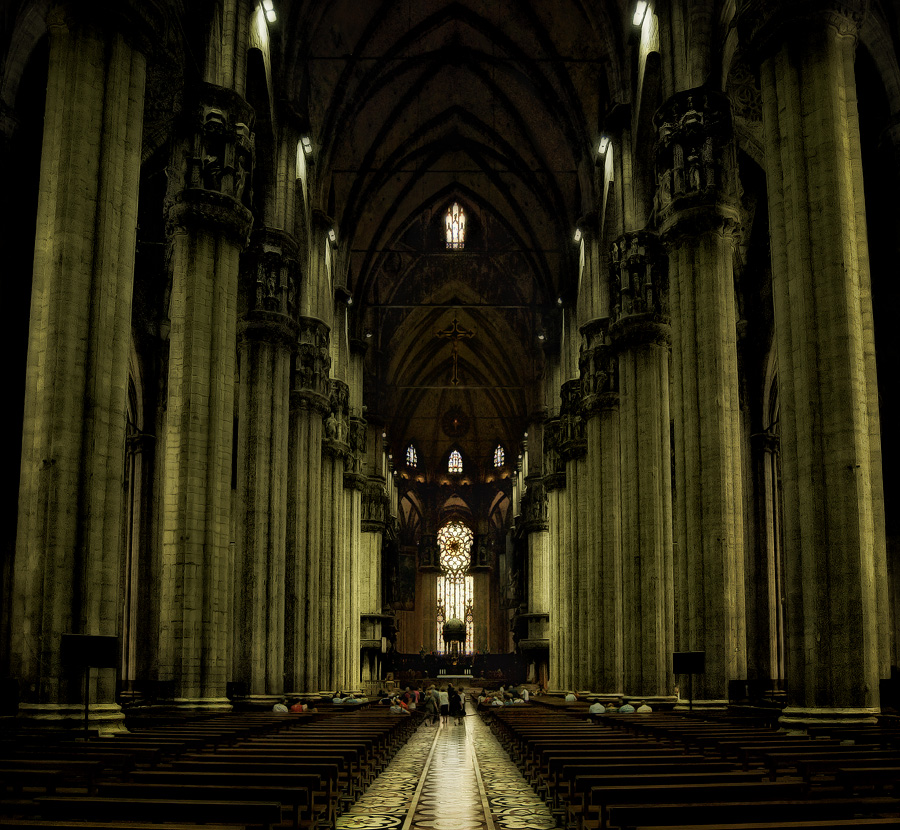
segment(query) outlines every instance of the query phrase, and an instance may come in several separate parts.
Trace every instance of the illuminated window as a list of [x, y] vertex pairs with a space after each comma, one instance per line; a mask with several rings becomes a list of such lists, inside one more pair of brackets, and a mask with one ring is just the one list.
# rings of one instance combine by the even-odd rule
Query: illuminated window
[[453, 450], [450, 454], [448, 461], [448, 472], [452, 474], [461, 474], [463, 470], [462, 458], [460, 452], [457, 450]]
[[466, 219], [464, 211], [456, 202], [448, 210], [445, 218], [446, 238], [446, 247], [449, 249], [463, 249], [465, 241]]
[[417, 467], [417, 454], [414, 447], [411, 443], [407, 448], [406, 453], [406, 460], [407, 466], [414, 468]]
[[[460, 521], [451, 521], [440, 529], [437, 535], [442, 573], [437, 578], [437, 649], [439, 653], [452, 652], [470, 654], [474, 652], [474, 628], [473, 577], [466, 575], [470, 562], [470, 554], [474, 536], [472, 531]], [[443, 624], [451, 619], [465, 622], [465, 642], [461, 644], [455, 643], [445, 643], [443, 636]]]
[[498, 445], [495, 449], [494, 454], [494, 466], [498, 468], [503, 466], [505, 462], [505, 454], [502, 445]]

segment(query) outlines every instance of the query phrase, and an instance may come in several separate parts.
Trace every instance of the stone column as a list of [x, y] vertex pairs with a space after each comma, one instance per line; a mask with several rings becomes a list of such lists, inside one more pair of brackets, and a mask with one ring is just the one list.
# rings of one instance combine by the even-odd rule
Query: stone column
[[369, 477], [366, 481], [361, 500], [361, 532], [359, 580], [361, 673], [363, 684], [376, 682], [381, 679], [382, 630], [382, 548], [384, 536], [388, 526], [389, 507], [384, 478], [378, 475]]
[[592, 495], [591, 507], [587, 519], [593, 526], [594, 547], [590, 553], [589, 575], [595, 636], [593, 648], [597, 651], [596, 674], [590, 686], [606, 696], [622, 695], [624, 688], [624, 658], [625, 620], [623, 610], [623, 571], [621, 529], [620, 441], [618, 379], [618, 364], [608, 338], [608, 319], [601, 318], [588, 323], [582, 330], [586, 347], [582, 352], [580, 364], [590, 491]]
[[239, 326], [239, 384], [237, 462], [238, 510], [234, 568], [235, 590], [233, 680], [247, 682], [251, 697], [262, 700], [279, 699], [284, 693], [285, 583], [290, 378], [292, 355], [298, 336], [296, 299], [298, 267], [296, 245], [288, 234], [268, 228], [254, 233], [244, 269], [245, 312]]
[[551, 609], [549, 624], [549, 686], [551, 691], [564, 692], [573, 686], [572, 667], [569, 651], [570, 642], [569, 635], [571, 604], [569, 591], [571, 560], [568, 556], [567, 529], [569, 520], [565, 495], [566, 473], [558, 450], [559, 432], [559, 418], [547, 418], [543, 431], [545, 486], [548, 493], [549, 555], [549, 582]]
[[742, 450], [736, 342], [736, 316], [733, 268], [734, 234], [738, 225], [736, 170], [728, 100], [712, 91], [697, 89], [677, 93], [657, 112], [657, 210], [661, 237], [668, 252], [672, 335], [672, 399], [676, 489], [674, 502], [676, 651], [705, 651], [707, 672], [693, 681], [695, 705], [725, 706], [729, 679], [746, 678], [746, 641], [744, 611], [744, 553]]
[[766, 9], [749, 32], [762, 53], [760, 74], [766, 144], [783, 477], [787, 645], [785, 676], [789, 702], [781, 720], [789, 725], [825, 720], [870, 720], [879, 710], [879, 679], [888, 676], [890, 651], [879, 418], [864, 194], [854, 68], [858, 29], [866, 3], [826, 2]]
[[347, 507], [347, 527], [344, 535], [348, 538], [347, 559], [347, 598], [345, 618], [346, 633], [344, 638], [347, 654], [347, 673], [345, 685], [358, 690], [361, 677], [360, 668], [360, 624], [362, 581], [364, 573], [368, 575], [368, 558], [364, 563], [362, 547], [362, 494], [367, 482], [362, 467], [366, 454], [367, 436], [367, 422], [359, 417], [351, 417], [349, 423], [349, 439], [350, 451], [343, 477]]
[[671, 467], [669, 399], [669, 327], [665, 260], [655, 234], [640, 231], [624, 234], [611, 244], [611, 323], [608, 334], [618, 358], [623, 581], [624, 651], [625, 663], [624, 688], [626, 695], [658, 702], [673, 701], [672, 653], [674, 645]]
[[242, 203], [252, 170], [252, 108], [233, 90], [202, 83], [193, 121], [196, 132], [188, 149], [186, 187], [176, 197], [170, 211], [173, 278], [169, 313], [171, 318], [162, 496], [162, 550], [160, 600], [159, 679], [174, 681], [174, 702], [185, 707], [211, 709], [231, 708], [224, 691], [228, 676], [229, 604], [231, 600], [230, 525], [238, 273], [240, 253], [247, 241], [253, 217]]
[[317, 692], [322, 686], [319, 677], [319, 652], [322, 636], [319, 620], [319, 566], [321, 555], [322, 492], [321, 475], [323, 419], [330, 411], [328, 374], [330, 370], [329, 329], [322, 321], [302, 316], [299, 320], [300, 331], [294, 368], [290, 401], [287, 485], [288, 515], [287, 519], [285, 625], [285, 689], [298, 693]]
[[466, 645], [481, 652], [486, 645], [493, 651], [496, 647], [494, 626], [491, 625], [491, 587], [494, 553], [490, 535], [486, 533], [477, 533], [474, 538], [470, 556], [469, 574], [473, 580], [473, 615], [474, 643]]
[[525, 536], [526, 551], [526, 636], [519, 640], [518, 646], [535, 665], [535, 682], [544, 685], [548, 679], [550, 599], [549, 573], [548, 502], [547, 492], [541, 476], [526, 477], [527, 487], [521, 499], [521, 510], [520, 519], [517, 523], [517, 531]]
[[592, 639], [593, 599], [590, 594], [591, 564], [591, 542], [587, 517], [591, 498], [590, 483], [587, 477], [587, 463], [585, 459], [587, 448], [581, 411], [581, 381], [577, 379], [565, 382], [560, 389], [561, 402], [557, 442], [558, 450], [566, 471], [566, 498], [568, 519], [566, 525], [567, 543], [563, 551], [564, 560], [561, 564], [567, 579], [567, 590], [569, 606], [566, 625], [569, 637], [568, 659], [571, 670], [571, 685], [579, 690], [586, 690], [592, 681], [595, 670], [596, 644]]
[[342, 380], [330, 379], [331, 410], [325, 422], [325, 432], [322, 444], [322, 539], [318, 562], [319, 572], [319, 616], [322, 645], [319, 656], [319, 672], [323, 690], [336, 690], [347, 683], [347, 628], [349, 624], [349, 552], [347, 505], [344, 489], [345, 464], [350, 452], [349, 388]]
[[[135, 45], [145, 10], [123, 3], [109, 15], [96, 13], [88, 2], [57, 5], [48, 16], [50, 50], [29, 332], [17, 538], [13, 575], [10, 669], [21, 685], [19, 715], [52, 726], [84, 718], [83, 675], [61, 665], [61, 634], [115, 635], [118, 631], [126, 400], [131, 333], [131, 306], [145, 80], [145, 57]], [[115, 670], [94, 668], [90, 696], [90, 717], [101, 730], [120, 729], [124, 717], [115, 701]]]

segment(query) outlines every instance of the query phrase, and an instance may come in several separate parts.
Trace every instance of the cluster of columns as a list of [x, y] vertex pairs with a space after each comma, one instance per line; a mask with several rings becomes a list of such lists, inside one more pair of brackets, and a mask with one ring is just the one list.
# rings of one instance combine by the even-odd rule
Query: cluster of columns
[[[300, 297], [309, 292], [294, 231], [295, 139], [282, 141], [274, 167], [272, 194], [263, 226], [248, 209], [254, 161], [254, 111], [244, 99], [237, 76], [233, 86], [198, 83], [176, 153], [185, 166], [170, 182], [168, 222], [171, 276], [164, 412], [157, 441], [160, 501], [158, 549], [153, 551], [153, 655], [147, 658], [171, 705], [214, 711], [229, 708], [226, 685], [235, 680], [259, 703], [290, 694], [359, 687], [361, 614], [380, 614], [380, 537], [363, 545], [361, 492], [368, 481], [387, 500], [384, 473], [367, 480], [366, 423], [361, 416], [361, 350], [348, 360], [347, 383], [332, 376], [329, 326]], [[20, 715], [50, 722], [78, 721], [84, 714], [81, 671], [67, 668], [61, 654], [62, 634], [121, 634], [125, 455], [125, 410], [132, 343], [131, 311], [147, 43], [142, 34], [159, 28], [151, 4], [124, 4], [115, 14], [96, 12], [88, 2], [57, 4], [48, 18], [51, 46], [29, 344], [19, 522], [14, 573], [10, 669], [20, 682]], [[116, 702], [115, 669], [93, 671], [90, 717], [105, 732], [121, 728], [124, 718]], [[362, 569], [369, 574], [365, 593], [360, 589]]]
[[[747, 679], [748, 631], [746, 604], [780, 589], [780, 575], [750, 559], [747, 547], [748, 469], [751, 451], [761, 455], [757, 496], [774, 528], [784, 519], [786, 619], [766, 620], [765, 635], [783, 623], [785, 640], [786, 725], [824, 719], [866, 719], [878, 710], [878, 681], [889, 673], [890, 644], [876, 375], [853, 63], [863, 5], [827, 3], [751, 10], [741, 32], [760, 60], [770, 219], [784, 505], [772, 503], [780, 442], [771, 434], [749, 437], [742, 428], [734, 254], [741, 230], [735, 144], [728, 99], [706, 88], [675, 93], [656, 114], [656, 190], [651, 228], [624, 233], [612, 243], [608, 263], [608, 314], [584, 325], [579, 378], [560, 387], [560, 415], [547, 420], [543, 475], [526, 478], [519, 523], [528, 530], [529, 571], [549, 574], [549, 599], [529, 593], [528, 617], [548, 612], [550, 687], [673, 701], [676, 691], [671, 654], [676, 651], [704, 651], [705, 672], [693, 680], [694, 705], [724, 706], [730, 680]], [[527, 517], [549, 490], [547, 531]], [[768, 657], [774, 669], [780, 658], [776, 647]], [[573, 427], [585, 434], [573, 443]], [[777, 615], [777, 596], [768, 603]]]

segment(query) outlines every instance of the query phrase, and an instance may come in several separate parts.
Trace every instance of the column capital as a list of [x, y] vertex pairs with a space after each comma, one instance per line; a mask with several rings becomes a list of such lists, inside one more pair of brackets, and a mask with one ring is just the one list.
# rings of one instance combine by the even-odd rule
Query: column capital
[[537, 476], [530, 476], [526, 478], [527, 487], [521, 497], [521, 522], [517, 523], [517, 531], [523, 535], [548, 530], [549, 526], [547, 489], [541, 477]]
[[301, 316], [298, 320], [299, 331], [292, 383], [291, 402], [292, 409], [310, 409], [324, 416], [331, 411], [329, 376], [331, 364], [329, 349], [329, 327], [319, 319]]
[[564, 461], [574, 460], [585, 457], [587, 450], [587, 444], [582, 413], [582, 386], [580, 378], [563, 383], [560, 392], [561, 402], [558, 432], [558, 448], [560, 455]]
[[323, 452], [334, 458], [348, 458], [351, 452], [350, 440], [349, 387], [346, 383], [338, 379], [330, 379], [330, 411], [325, 420], [323, 440]]
[[649, 231], [641, 230], [624, 234], [610, 244], [610, 288], [612, 309], [609, 336], [618, 348], [627, 348], [633, 345], [656, 343], [666, 346], [669, 341], [667, 260], [657, 234]]
[[759, 453], [769, 453], [774, 454], [778, 452], [780, 448], [780, 436], [770, 428], [761, 432], [750, 434], [750, 441], [752, 450]]
[[544, 424], [544, 468], [547, 472], [544, 478], [545, 485], [548, 491], [565, 488], [566, 484], [566, 478], [565, 461], [560, 450], [561, 436], [561, 420], [559, 416], [547, 418]]
[[488, 572], [491, 570], [491, 564], [493, 560], [493, 550], [491, 538], [489, 534], [476, 534], [470, 552], [470, 564], [469, 573]]
[[384, 533], [388, 521], [390, 502], [386, 492], [384, 478], [368, 478], [362, 491], [361, 512], [361, 532]]
[[299, 276], [300, 266], [297, 243], [292, 236], [283, 230], [271, 228], [260, 228], [251, 233], [249, 248], [242, 259], [242, 270], [244, 299], [249, 316], [256, 312], [276, 313], [293, 321], [297, 319], [299, 308]]
[[654, 118], [658, 133], [656, 152], [657, 189], [654, 208], [663, 243], [670, 244], [673, 230], [685, 220], [692, 224], [689, 233], [696, 233], [698, 221], [719, 221], [722, 216], [738, 222], [738, 187], [736, 175], [736, 153], [733, 137], [730, 103], [726, 95], [704, 88], [696, 88], [676, 93], [659, 109]]
[[367, 422], [361, 417], [349, 417], [348, 439], [349, 451], [348, 459], [349, 467], [344, 473], [344, 486], [349, 489], [353, 489], [362, 492], [366, 484], [367, 478], [362, 472], [362, 466], [366, 455], [367, 435]]
[[190, 125], [192, 133], [188, 138], [187, 159], [183, 191], [177, 195], [169, 212], [169, 224], [182, 227], [205, 226], [216, 232], [224, 232], [235, 238], [242, 247], [246, 247], [253, 219], [248, 207], [250, 200], [250, 186], [254, 161], [253, 108], [233, 89], [202, 82], [197, 88]]
[[618, 363], [614, 349], [607, 339], [592, 347], [582, 351], [579, 362], [581, 379], [582, 407], [585, 418], [589, 419], [601, 411], [615, 408], [618, 404]]
[[869, 0], [794, 0], [788, 4], [775, 0], [745, 0], [737, 14], [737, 24], [742, 44], [760, 61], [779, 49], [784, 43], [800, 38], [805, 38], [817, 28], [830, 27], [843, 36], [856, 38], [869, 7]]

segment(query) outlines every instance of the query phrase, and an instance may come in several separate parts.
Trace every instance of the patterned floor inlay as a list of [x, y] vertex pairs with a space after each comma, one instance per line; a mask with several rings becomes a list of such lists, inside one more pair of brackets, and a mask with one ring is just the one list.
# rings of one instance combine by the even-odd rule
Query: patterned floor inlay
[[495, 825], [502, 830], [551, 830], [557, 827], [556, 821], [543, 801], [539, 798], [480, 717], [476, 715], [466, 718], [467, 724], [472, 726], [472, 737], [484, 786]]
[[[541, 799], [536, 796], [480, 717], [472, 712], [459, 727], [452, 723], [437, 727], [422, 726], [398, 753], [387, 768], [353, 807], [337, 820], [337, 830], [420, 830], [553, 830], [557, 824]], [[490, 809], [490, 817], [484, 816], [485, 799]]]
[[434, 730], [422, 726], [397, 753], [388, 766], [371, 785], [360, 799], [337, 820], [336, 827], [340, 830], [398, 830], [406, 817], [434, 739]]

